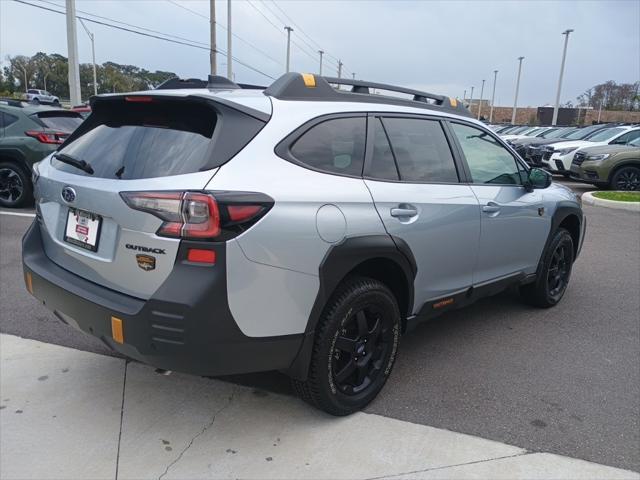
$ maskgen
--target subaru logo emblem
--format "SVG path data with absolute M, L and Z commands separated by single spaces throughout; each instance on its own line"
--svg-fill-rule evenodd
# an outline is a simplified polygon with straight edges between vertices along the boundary
M 71 203 L 75 201 L 76 197 L 76 193 L 74 189 L 70 187 L 67 186 L 62 189 L 61 195 L 64 201 L 68 203 Z

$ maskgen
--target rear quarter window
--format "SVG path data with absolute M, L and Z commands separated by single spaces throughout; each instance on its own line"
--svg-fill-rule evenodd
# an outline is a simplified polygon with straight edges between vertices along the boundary
M 363 115 L 356 117 L 345 117 L 328 119 L 314 125 L 298 137 L 289 148 L 287 158 L 315 170 L 342 175 L 355 176 L 361 176 L 363 167 L 366 137 L 366 119 Z

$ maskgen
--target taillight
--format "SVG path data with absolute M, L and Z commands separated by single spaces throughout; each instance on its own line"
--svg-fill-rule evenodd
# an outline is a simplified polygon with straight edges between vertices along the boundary
M 30 130 L 25 132 L 26 135 L 35 138 L 42 143 L 49 144 L 62 144 L 69 134 L 65 132 L 45 131 Z
M 135 96 L 125 96 L 125 102 L 149 103 L 153 101 L 153 97 L 149 96 L 133 95 Z
M 189 239 L 227 240 L 247 229 L 266 213 L 273 204 L 273 200 L 263 194 L 219 192 L 210 193 L 196 192 L 121 192 L 122 197 L 129 207 L 152 214 L 164 221 L 156 233 L 160 236 Z

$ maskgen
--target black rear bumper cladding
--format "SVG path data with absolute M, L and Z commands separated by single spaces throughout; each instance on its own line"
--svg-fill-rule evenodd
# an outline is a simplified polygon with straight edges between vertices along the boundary
M 296 359 L 304 334 L 273 337 L 247 337 L 240 331 L 229 309 L 227 298 L 225 244 L 218 243 L 182 241 L 173 271 L 153 296 L 145 301 L 105 288 L 67 271 L 51 261 L 44 252 L 39 224 L 36 219 L 23 238 L 23 266 L 25 274 L 31 272 L 33 295 L 62 320 L 100 339 L 114 350 L 128 357 L 159 368 L 201 375 L 222 375 L 274 370 L 287 370 Z M 188 247 L 215 249 L 217 260 L 214 266 L 197 265 L 186 260 Z M 112 339 L 111 324 L 112 315 L 123 321 L 124 344 L 117 343 Z

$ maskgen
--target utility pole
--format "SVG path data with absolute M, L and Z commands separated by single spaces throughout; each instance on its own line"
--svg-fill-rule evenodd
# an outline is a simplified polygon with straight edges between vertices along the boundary
M 355 78 L 356 74 L 354 73 L 352 73 L 352 79 L 355 80 Z
M 602 108 L 602 100 L 600 103 L 598 114 L 597 122 L 598 124 L 600 123 Z
M 482 81 L 481 92 L 478 107 L 478 114 L 477 119 L 480 120 L 481 115 L 481 111 L 483 96 L 484 87 L 485 83 L 486 80 L 484 78 Z
M 565 37 L 564 47 L 563 52 L 559 78 L 557 91 L 556 100 L 553 113 L 552 124 L 554 127 L 556 124 L 559 111 L 559 106 L 563 76 L 565 64 L 568 42 L 570 33 L 574 31 L 573 29 L 568 29 L 562 33 Z
M 490 113 L 489 122 L 491 123 L 493 119 L 493 114 L 495 97 L 496 85 L 498 70 L 494 70 L 494 75 L 493 90 L 491 102 Z
M 232 17 L 231 0 L 228 0 L 227 3 L 227 78 L 233 82 L 232 54 Z
M 517 79 L 515 94 L 514 100 L 514 104 L 512 112 L 512 116 L 511 123 L 513 124 L 515 123 L 518 97 L 519 87 L 521 75 L 522 59 L 523 61 L 524 57 L 518 57 L 519 63 Z
M 286 60 L 286 72 L 288 73 L 290 70 L 290 51 L 291 33 L 293 30 L 293 28 L 289 26 L 285 26 L 284 28 L 287 32 L 287 39 Z
M 466 90 L 465 88 L 463 95 L 463 102 L 466 101 Z
M 318 50 L 319 56 L 320 54 L 319 72 L 319 76 L 322 76 L 323 61 L 323 57 L 324 51 L 322 50 Z
M 67 35 L 68 57 L 68 79 L 70 94 L 70 101 L 72 106 L 81 105 L 81 96 L 78 57 L 76 19 L 75 0 L 66 0 L 66 19 Z
M 471 89 L 469 101 L 469 110 L 471 110 L 473 100 L 473 96 L 474 86 L 472 86 Z
M 89 37 L 91 42 L 92 52 L 93 71 L 93 75 L 94 95 L 97 95 L 97 76 L 96 72 L 95 51 L 94 34 L 90 32 L 81 18 L 78 19 Z M 46 91 L 46 86 L 45 89 Z
M 210 71 L 211 75 L 217 75 L 217 55 L 216 32 L 216 23 L 215 4 L 215 0 L 210 0 Z
M 343 62 L 342 64 L 341 60 L 338 60 L 338 78 L 341 78 L 342 72 Z

